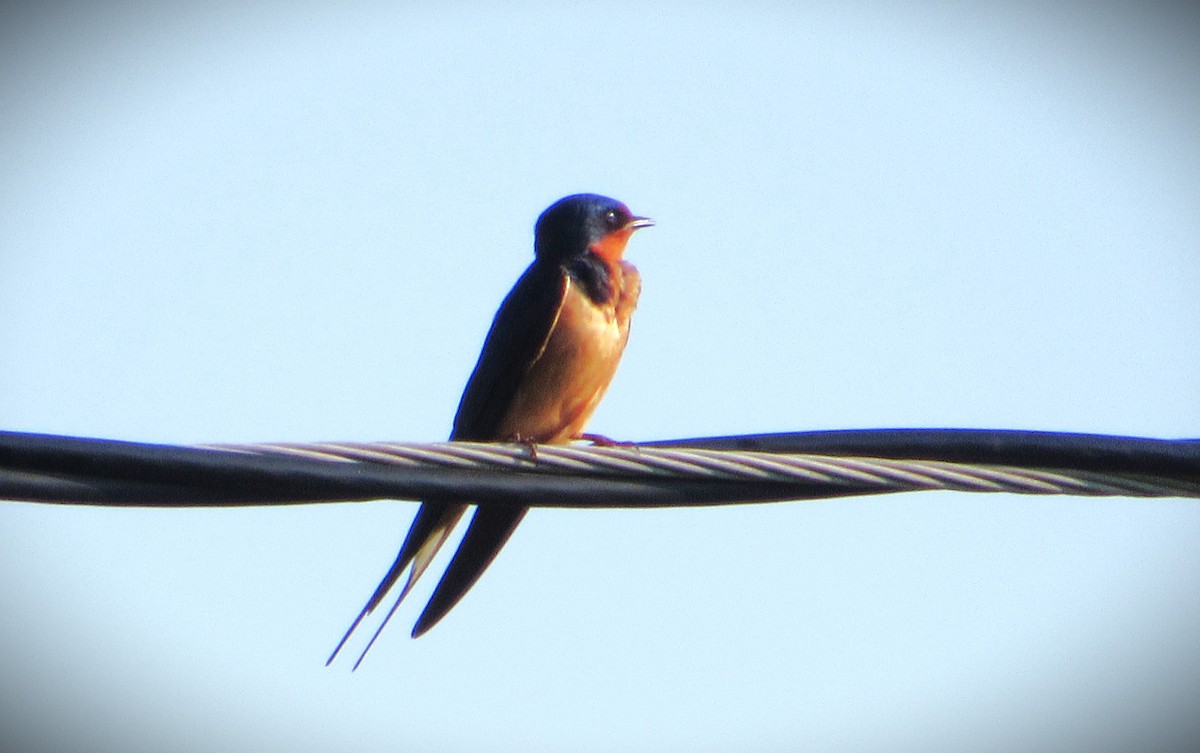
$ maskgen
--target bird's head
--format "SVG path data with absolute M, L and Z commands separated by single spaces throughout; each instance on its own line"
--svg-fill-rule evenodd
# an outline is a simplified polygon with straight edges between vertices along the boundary
M 541 260 L 558 261 L 591 252 L 613 264 L 621 258 L 628 240 L 634 231 L 655 224 L 648 218 L 634 216 L 623 203 L 610 198 L 594 194 L 577 194 L 558 200 L 541 214 L 535 227 L 535 255 Z

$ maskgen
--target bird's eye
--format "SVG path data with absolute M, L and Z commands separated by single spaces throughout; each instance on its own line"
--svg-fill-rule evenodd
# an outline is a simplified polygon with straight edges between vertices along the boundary
M 605 223 L 611 228 L 618 228 L 624 225 L 624 219 L 619 211 L 614 209 L 607 212 L 605 216 Z

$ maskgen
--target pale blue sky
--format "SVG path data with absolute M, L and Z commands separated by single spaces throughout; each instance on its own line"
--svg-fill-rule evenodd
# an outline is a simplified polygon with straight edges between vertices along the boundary
M 568 192 L 605 192 L 659 222 L 629 244 L 645 285 L 625 362 L 590 428 L 627 440 L 846 427 L 962 426 L 1200 437 L 1200 18 L 1193 8 L 1055 3 L 967 8 L 947 3 L 724 4 L 518 4 L 504 11 L 454 4 L 337 3 L 328 9 L 261 2 L 119 7 L 82 1 L 56 10 L 0 9 L 0 428 L 159 442 L 442 440 L 495 308 L 531 257 L 532 224 L 542 208 Z M 393 557 L 415 507 L 405 501 L 228 511 L 107 510 L 0 503 L 0 732 L 51 749 L 212 751 L 1157 750 L 1200 737 L 1200 506 L 1192 502 L 935 494 L 721 509 L 533 512 L 475 590 L 426 638 L 406 637 L 432 582 L 416 592 L 358 673 L 322 662 Z

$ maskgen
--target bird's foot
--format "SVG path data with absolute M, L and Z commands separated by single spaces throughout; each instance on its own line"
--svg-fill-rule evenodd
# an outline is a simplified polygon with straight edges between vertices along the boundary
M 632 447 L 636 446 L 634 442 L 614 440 L 604 435 L 588 433 L 581 433 L 572 439 L 592 442 L 593 446 L 600 447 Z
M 519 434 L 512 437 L 510 441 L 524 445 L 533 461 L 538 460 L 537 444 L 534 440 L 523 437 Z

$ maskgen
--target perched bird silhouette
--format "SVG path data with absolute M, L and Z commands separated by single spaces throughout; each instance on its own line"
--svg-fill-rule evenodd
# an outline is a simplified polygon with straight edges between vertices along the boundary
M 557 201 L 542 213 L 535 226 L 535 258 L 501 305 L 461 399 L 450 440 L 564 443 L 577 438 L 609 385 L 625 347 L 642 282 L 635 267 L 621 258 L 632 232 L 654 224 L 651 219 L 634 216 L 622 202 L 595 194 L 576 194 Z M 489 565 L 528 509 L 516 506 L 477 506 L 459 547 L 413 629 L 414 639 L 429 630 L 462 598 Z M 422 503 L 393 564 L 327 661 L 331 663 L 364 618 L 378 607 L 411 563 L 407 579 L 395 602 L 353 667 L 358 667 L 402 601 L 436 555 L 471 501 Z

